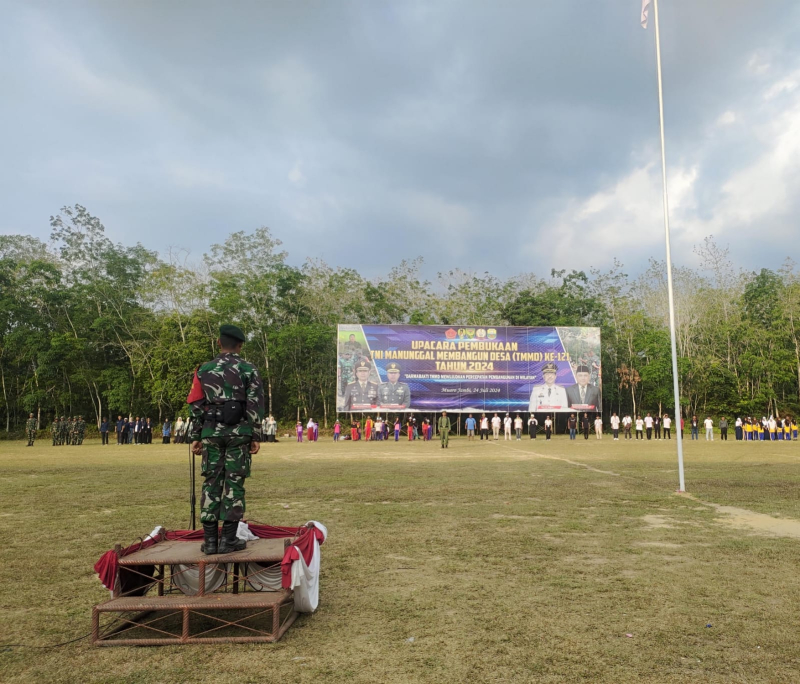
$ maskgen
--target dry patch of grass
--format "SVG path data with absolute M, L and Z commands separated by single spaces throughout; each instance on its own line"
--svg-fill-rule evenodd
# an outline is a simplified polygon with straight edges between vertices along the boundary
M 542 681 L 671 682 L 796 681 L 800 541 L 723 523 L 726 513 L 675 493 L 677 478 L 672 443 L 575 442 L 559 439 L 494 444 L 454 439 L 447 451 L 435 443 L 265 444 L 248 483 L 248 516 L 262 522 L 289 525 L 316 518 L 329 525 L 330 539 L 324 547 L 320 610 L 313 616 L 301 617 L 277 645 L 93 649 L 84 642 L 56 650 L 0 649 L 3 682 L 267 682 L 276 681 L 387 682 Z M 53 449 L 41 442 L 31 450 L 18 443 L 0 443 L 0 477 L 7 495 L 0 499 L 0 641 L 42 644 L 65 640 L 88 631 L 91 605 L 108 597 L 91 572 L 95 559 L 116 542 L 128 543 L 157 524 L 183 528 L 188 521 L 186 449 L 178 446 L 102 447 L 98 444 Z M 743 445 L 686 443 L 687 485 L 699 501 L 742 508 L 788 521 L 799 518 L 797 445 Z

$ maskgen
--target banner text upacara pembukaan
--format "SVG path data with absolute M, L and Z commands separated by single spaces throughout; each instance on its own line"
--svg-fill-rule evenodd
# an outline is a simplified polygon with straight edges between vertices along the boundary
M 338 326 L 337 363 L 337 410 L 341 412 L 362 412 L 449 411 L 478 413 L 507 411 L 545 413 L 578 412 L 600 412 L 601 405 L 600 329 L 590 327 L 471 327 L 343 324 Z

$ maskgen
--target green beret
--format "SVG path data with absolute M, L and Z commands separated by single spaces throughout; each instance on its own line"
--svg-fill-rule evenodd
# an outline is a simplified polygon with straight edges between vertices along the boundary
M 220 336 L 226 336 L 237 340 L 243 343 L 246 341 L 245 336 L 241 329 L 234 325 L 229 324 L 225 324 L 220 327 Z

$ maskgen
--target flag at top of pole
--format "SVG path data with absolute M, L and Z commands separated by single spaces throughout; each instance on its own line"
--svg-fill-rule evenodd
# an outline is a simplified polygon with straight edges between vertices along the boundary
M 685 485 L 682 440 L 683 434 L 681 422 L 680 397 L 680 390 L 678 370 L 676 335 L 676 319 L 674 299 L 670 239 L 668 191 L 665 142 L 663 96 L 658 4 L 658 0 L 642 0 L 641 17 L 641 24 L 643 28 L 647 28 L 650 7 L 652 3 L 654 14 L 656 58 L 661 152 L 661 160 L 666 259 L 668 305 L 669 313 L 670 342 L 673 377 L 673 391 L 675 407 L 675 427 L 678 438 L 676 442 L 678 462 L 679 492 L 685 492 Z

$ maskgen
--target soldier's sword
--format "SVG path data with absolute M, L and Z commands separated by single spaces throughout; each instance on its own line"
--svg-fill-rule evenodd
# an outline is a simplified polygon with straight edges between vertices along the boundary
M 196 509 L 195 478 L 195 464 L 196 462 L 195 455 L 192 449 L 192 445 L 190 440 L 189 445 L 190 467 L 190 505 L 191 513 L 190 517 L 192 530 L 196 530 L 196 522 L 195 513 Z

